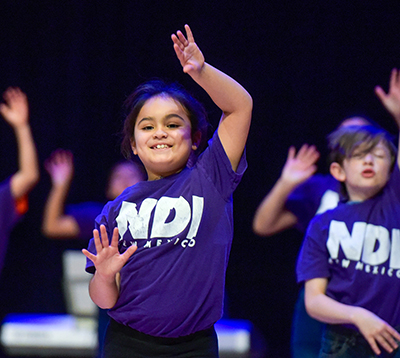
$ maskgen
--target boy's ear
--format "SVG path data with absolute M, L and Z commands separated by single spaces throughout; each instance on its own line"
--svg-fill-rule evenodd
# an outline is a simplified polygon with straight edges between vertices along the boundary
M 333 177 L 337 180 L 341 182 L 344 182 L 346 178 L 345 172 L 340 164 L 336 162 L 332 162 L 330 166 L 330 172 Z

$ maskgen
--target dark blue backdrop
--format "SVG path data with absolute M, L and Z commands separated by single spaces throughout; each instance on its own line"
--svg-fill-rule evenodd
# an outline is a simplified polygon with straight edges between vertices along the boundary
M 251 221 L 256 207 L 278 177 L 290 145 L 300 146 L 304 142 L 316 144 L 325 158 L 325 137 L 344 117 L 355 114 L 368 115 L 395 134 L 397 129 L 373 93 L 374 85 L 381 84 L 386 90 L 391 68 L 400 66 L 399 16 L 400 4 L 394 1 L 353 0 L 311 1 L 304 0 L 240 1 L 118 1 L 56 0 L 40 1 L 2 0 L 0 7 L 0 92 L 12 85 L 20 86 L 28 95 L 31 107 L 31 121 L 41 165 L 54 149 L 61 147 L 72 150 L 76 161 L 76 175 L 68 202 L 102 200 L 108 168 L 120 158 L 118 133 L 122 120 L 121 105 L 125 97 L 141 82 L 155 76 L 179 81 L 205 103 L 215 127 L 220 113 L 203 92 L 183 73 L 172 48 L 170 34 L 189 22 L 207 61 L 231 75 L 247 88 L 254 99 L 254 117 L 247 148 L 249 168 L 235 195 L 235 237 L 227 277 L 230 317 L 250 319 L 266 339 L 271 357 L 288 357 L 291 316 L 297 292 L 294 273 L 295 261 L 302 237 L 294 230 L 266 239 L 255 236 L 251 230 Z M 10 312 L 61 312 L 65 311 L 60 284 L 61 270 L 60 255 L 65 248 L 78 247 L 78 243 L 50 241 L 41 236 L 40 227 L 43 205 L 50 186 L 49 178 L 43 168 L 41 181 L 31 194 L 30 211 L 14 231 L 7 254 L 6 265 L 0 277 L 0 317 Z M 1 120 L 0 181 L 16 170 L 15 138 L 10 128 Z M 319 171 L 326 171 L 325 161 L 321 159 Z

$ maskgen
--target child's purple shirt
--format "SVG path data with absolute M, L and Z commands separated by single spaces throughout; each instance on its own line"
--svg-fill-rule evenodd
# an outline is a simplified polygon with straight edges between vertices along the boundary
M 208 147 L 200 157 L 194 167 L 185 169 L 180 173 L 155 181 L 140 182 L 127 190 L 119 197 L 106 205 L 102 213 L 96 220 L 97 229 L 100 224 L 105 224 L 110 238 L 113 228 L 118 226 L 120 235 L 119 248 L 121 253 L 132 243 L 137 244 L 138 248 L 121 271 L 121 286 L 119 299 L 109 313 L 112 318 L 120 323 L 147 334 L 162 337 L 175 337 L 184 336 L 210 327 L 222 317 L 225 276 L 233 234 L 233 221 L 232 194 L 239 183 L 247 166 L 244 154 L 235 173 L 216 133 Z M 87 271 L 94 272 L 93 263 L 88 259 Z M 89 251 L 96 252 L 92 239 L 89 245 Z
M 371 199 L 358 203 L 342 203 L 336 208 L 314 218 L 309 227 L 300 254 L 297 266 L 297 276 L 299 282 L 305 281 L 315 278 L 328 278 L 328 284 L 326 294 L 330 297 L 344 304 L 363 307 L 371 311 L 393 326 L 400 325 L 400 306 L 399 302 L 400 292 L 400 173 L 397 164 L 389 181 L 382 191 Z

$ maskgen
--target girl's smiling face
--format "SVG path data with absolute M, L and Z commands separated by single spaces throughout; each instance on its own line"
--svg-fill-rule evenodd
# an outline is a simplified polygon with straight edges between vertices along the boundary
M 148 180 L 153 180 L 174 174 L 180 171 L 185 167 L 192 150 L 193 143 L 191 133 L 191 123 L 184 109 L 181 104 L 170 97 L 164 95 L 160 95 L 151 98 L 143 105 L 137 117 L 134 130 L 134 137 L 131 143 L 132 149 L 134 154 L 139 156 L 146 169 L 148 176 Z

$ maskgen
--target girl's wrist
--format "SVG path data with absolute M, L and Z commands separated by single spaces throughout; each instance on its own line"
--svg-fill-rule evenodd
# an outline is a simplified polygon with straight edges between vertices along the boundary
M 110 274 L 106 274 L 106 275 L 101 273 L 96 269 L 95 273 L 96 281 L 97 281 L 103 284 L 112 285 L 116 284 L 116 277 L 117 273 L 109 275 Z

